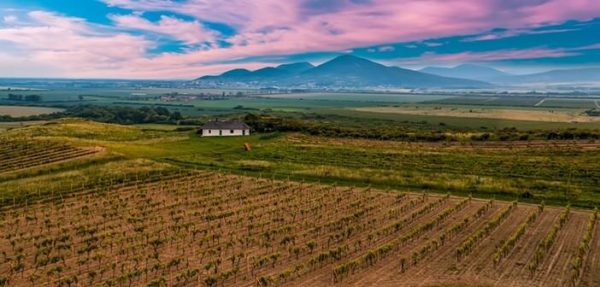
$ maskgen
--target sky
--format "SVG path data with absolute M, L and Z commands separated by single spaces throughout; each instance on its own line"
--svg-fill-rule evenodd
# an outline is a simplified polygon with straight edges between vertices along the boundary
M 596 0 L 255 0 L 0 0 L 0 77 L 102 78 L 153 79 L 191 79 L 236 68 L 254 69 L 286 63 L 304 61 L 318 64 L 342 54 L 350 54 L 370 59 L 384 64 L 415 69 L 427 66 L 452 66 L 464 63 L 484 64 L 514 73 L 525 73 L 561 68 L 600 67 L 600 1 Z

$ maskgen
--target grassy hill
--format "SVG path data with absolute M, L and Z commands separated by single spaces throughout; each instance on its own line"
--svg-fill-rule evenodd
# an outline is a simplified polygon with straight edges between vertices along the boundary
M 13 129 L 2 134 L 2 138 L 13 138 L 64 143 L 77 147 L 100 147 L 104 151 L 91 157 L 31 168 L 8 174 L 0 174 L 0 197 L 9 198 L 51 190 L 48 186 L 56 185 L 56 189 L 68 190 L 72 185 L 93 184 L 109 180 L 120 180 L 157 173 L 168 173 L 183 169 L 206 169 L 258 176 L 331 183 L 354 186 L 370 186 L 417 191 L 424 190 L 442 193 L 449 192 L 462 195 L 472 194 L 479 197 L 493 197 L 564 205 L 568 200 L 577 206 L 590 207 L 599 204 L 600 155 L 599 144 L 592 141 L 566 142 L 552 142 L 536 141 L 516 143 L 484 143 L 468 142 L 422 143 L 328 138 L 290 133 L 253 135 L 249 137 L 227 138 L 201 138 L 192 131 L 178 131 L 157 127 L 141 127 L 104 124 L 76 119 L 66 119 L 38 125 Z M 243 151 L 243 143 L 250 143 L 253 148 L 250 152 Z

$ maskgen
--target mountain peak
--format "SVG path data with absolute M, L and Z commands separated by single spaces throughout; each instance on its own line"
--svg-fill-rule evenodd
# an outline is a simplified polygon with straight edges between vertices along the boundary
M 276 67 L 277 69 L 286 71 L 292 73 L 301 73 L 311 69 L 315 66 L 308 62 L 296 62 L 298 63 L 283 64 Z
M 359 71 L 362 69 L 376 69 L 386 67 L 382 65 L 364 58 L 359 57 L 351 55 L 342 55 L 322 64 L 311 71 L 318 70 L 331 70 L 340 72 Z
M 246 69 L 235 69 L 226 72 L 221 75 L 221 76 L 230 77 L 248 76 L 252 72 Z
M 345 54 L 346 55 L 342 55 L 338 56 L 328 62 L 349 62 L 366 63 L 364 62 L 372 63 L 376 64 L 376 63 L 364 58 L 358 57 L 353 55 Z

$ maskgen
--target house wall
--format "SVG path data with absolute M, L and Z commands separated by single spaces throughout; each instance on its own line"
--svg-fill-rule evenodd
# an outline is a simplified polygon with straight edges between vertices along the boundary
M 243 130 L 241 129 L 233 130 L 218 130 L 214 129 L 210 130 L 206 129 L 202 129 L 202 136 L 204 137 L 225 136 L 237 136 L 250 135 L 250 130 Z

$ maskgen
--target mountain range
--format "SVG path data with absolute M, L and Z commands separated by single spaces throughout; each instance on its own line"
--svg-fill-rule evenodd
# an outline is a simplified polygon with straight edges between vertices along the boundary
M 565 83 L 570 84 L 600 82 L 600 68 L 591 68 L 569 69 L 553 70 L 544 72 L 520 75 L 511 74 L 489 67 L 470 64 L 465 64 L 450 68 L 436 67 L 426 67 L 419 72 L 442 76 L 450 76 L 458 78 L 470 79 L 483 81 L 499 85 L 516 85 L 539 84 L 558 84 Z
M 368 88 L 377 87 L 400 88 L 478 88 L 491 86 L 488 83 L 476 80 L 464 79 L 435 75 L 397 67 L 386 66 L 366 59 L 348 55 L 343 55 L 317 66 L 305 62 L 281 65 L 276 67 L 268 67 L 253 71 L 242 69 L 237 69 L 229 71 L 217 76 L 204 76 L 195 80 L 196 84 L 208 86 L 237 86 L 242 85 L 260 87 L 291 87 L 314 88 Z
M 397 67 L 387 66 L 362 58 L 350 55 L 343 55 L 317 66 L 304 62 L 286 64 L 274 67 L 268 67 L 253 71 L 245 69 L 235 69 L 216 76 L 204 76 L 196 79 L 195 83 L 201 86 L 285 87 L 290 88 L 406 88 L 484 88 L 496 85 L 562 84 L 570 84 L 600 82 L 600 68 L 593 68 L 554 70 L 545 72 L 522 75 L 511 74 L 494 68 L 472 64 L 464 64 L 453 67 L 427 67 L 418 71 Z
M 463 64 L 458 66 L 450 68 L 440 67 L 427 67 L 423 69 L 419 70 L 420 72 L 442 76 L 448 77 L 452 77 L 468 79 L 473 79 L 483 81 L 488 81 L 492 82 L 496 79 L 512 76 L 511 74 L 489 67 L 471 64 Z

